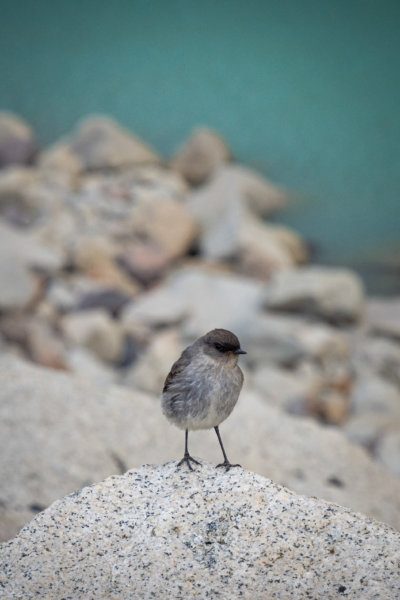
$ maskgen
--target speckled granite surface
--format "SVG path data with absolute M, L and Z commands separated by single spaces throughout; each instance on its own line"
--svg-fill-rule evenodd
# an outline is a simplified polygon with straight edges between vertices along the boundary
M 262 599 L 269 598 L 316 599 L 347 598 L 368 600 L 386 598 L 393 600 L 400 597 L 400 534 L 385 525 L 321 500 L 299 496 L 262 477 L 238 468 L 226 473 L 206 463 L 193 472 L 176 468 L 176 462 L 160 466 L 146 466 L 118 477 L 113 477 L 59 500 L 25 527 L 16 538 L 1 546 L 0 585 L 2 599 L 50 598 L 54 600 L 98 599 L 235 598 Z

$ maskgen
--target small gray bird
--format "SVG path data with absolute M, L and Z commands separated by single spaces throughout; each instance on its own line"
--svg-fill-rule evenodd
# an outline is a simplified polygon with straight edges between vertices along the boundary
M 184 350 L 180 357 L 173 365 L 165 381 L 162 398 L 162 406 L 165 416 L 178 427 L 185 430 L 185 450 L 183 459 L 179 462 L 178 466 L 185 462 L 192 471 L 191 462 L 201 464 L 190 455 L 188 449 L 188 430 L 215 428 L 225 461 L 216 467 L 225 467 L 228 471 L 231 467 L 238 466 L 230 463 L 225 452 L 219 431 L 219 424 L 229 416 L 237 402 L 243 383 L 243 374 L 237 363 L 239 354 L 247 354 L 240 347 L 239 339 L 230 331 L 223 329 L 214 329 L 198 339 L 191 345 Z

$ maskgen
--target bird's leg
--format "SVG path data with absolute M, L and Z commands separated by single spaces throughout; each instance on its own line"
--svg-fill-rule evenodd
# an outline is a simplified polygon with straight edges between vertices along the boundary
M 201 463 L 190 456 L 188 449 L 188 429 L 186 429 L 185 432 L 185 449 L 184 456 L 180 461 L 177 466 L 181 466 L 185 461 L 190 470 L 193 470 L 192 465 L 191 467 L 190 461 L 191 461 L 196 464 L 201 464 Z
M 217 469 L 219 467 L 225 467 L 227 472 L 230 468 L 235 467 L 239 467 L 242 465 L 236 464 L 231 464 L 228 459 L 223 446 L 221 437 L 219 431 L 219 427 L 217 426 L 215 427 L 214 428 L 216 433 L 221 447 L 224 459 L 223 463 L 217 465 Z

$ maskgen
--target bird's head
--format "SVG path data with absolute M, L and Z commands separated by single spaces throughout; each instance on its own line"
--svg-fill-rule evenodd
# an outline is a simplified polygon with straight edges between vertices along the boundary
M 216 359 L 224 360 L 224 362 L 232 362 L 237 363 L 238 356 L 241 354 L 246 354 L 246 352 L 241 349 L 239 340 L 235 334 L 225 329 L 214 329 L 203 336 L 201 339 L 204 345 L 204 351 L 209 355 Z

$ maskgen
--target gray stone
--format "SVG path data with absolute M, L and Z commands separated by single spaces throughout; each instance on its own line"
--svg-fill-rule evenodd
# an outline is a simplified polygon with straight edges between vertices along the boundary
M 248 320 L 247 326 L 243 333 L 243 341 L 248 349 L 253 363 L 260 366 L 268 362 L 277 363 L 284 366 L 291 366 L 303 359 L 312 359 L 323 365 L 335 362 L 341 362 L 348 359 L 350 350 L 348 341 L 341 332 L 326 324 L 309 322 L 305 319 L 292 316 L 284 316 L 271 313 L 265 313 Z
M 216 327 L 221 327 L 234 330 L 239 336 L 246 328 L 248 320 L 252 317 L 260 305 L 262 296 L 262 284 L 242 277 L 205 272 L 199 269 L 191 269 L 187 268 L 177 272 L 161 285 L 140 298 L 125 309 L 122 316 L 123 323 L 128 332 L 142 322 L 153 327 L 161 325 L 172 324 L 183 321 L 183 334 L 189 338 L 194 338 Z
M 187 181 L 194 185 L 204 183 L 214 172 L 219 167 L 230 160 L 232 156 L 230 149 L 222 138 L 215 132 L 207 128 L 196 128 L 189 138 L 175 156 L 171 164 Z
M 0 310 L 6 310 L 24 308 L 33 298 L 36 290 L 34 277 L 29 271 L 23 261 L 7 248 L 2 242 L 2 251 L 0 254 L 0 279 L 1 283 L 0 290 Z
M 107 312 L 101 309 L 92 309 L 79 312 L 66 314 L 60 321 L 60 328 L 66 340 L 76 346 L 82 346 L 86 347 L 96 354 L 98 357 L 107 362 L 117 362 L 121 359 L 124 348 L 124 335 L 119 323 L 110 317 Z
M 133 280 L 125 270 L 119 265 L 117 260 L 118 254 L 118 247 L 109 236 L 103 236 L 98 235 L 86 235 L 76 241 L 71 251 L 71 260 L 76 268 L 86 277 L 82 278 L 86 281 L 86 291 L 111 290 L 118 291 L 125 294 L 129 297 L 135 297 L 141 289 L 139 283 Z
M 88 349 L 83 347 L 77 347 L 69 350 L 65 357 L 65 362 L 68 369 L 74 375 L 93 382 L 97 385 L 101 385 L 106 387 L 116 382 L 117 378 L 117 373 L 103 362 L 97 358 L 95 354 Z
M 82 173 L 83 169 L 82 163 L 77 154 L 73 152 L 70 145 L 66 142 L 58 142 L 41 153 L 39 157 L 38 164 L 39 167 L 43 172 L 51 174 L 55 172 L 61 172 L 68 175 L 69 177 L 68 181 L 72 184 L 76 181 L 77 177 Z
M 9 167 L 0 171 L 0 213 L 5 220 L 20 227 L 24 227 L 28 226 L 35 220 L 38 215 L 40 210 L 37 201 L 30 192 L 38 183 L 38 176 L 34 169 L 20 166 Z
M 272 364 L 266 364 L 257 369 L 251 380 L 254 387 L 268 404 L 281 408 L 290 413 L 302 415 L 307 414 L 309 404 L 314 403 L 321 393 L 324 386 L 324 380 L 321 373 L 310 363 L 305 363 L 297 369 L 293 371 L 280 368 Z
M 178 358 L 184 349 L 184 345 L 178 333 L 175 329 L 167 329 L 155 334 L 151 340 L 143 356 L 137 361 L 126 375 L 123 380 L 124 385 L 158 395 L 163 387 L 166 378 L 171 367 L 171 361 L 174 357 Z
M 400 391 L 395 385 L 377 376 L 372 373 L 368 373 L 363 376 L 358 378 L 352 390 L 350 398 L 350 407 L 353 414 L 363 414 L 367 413 L 374 414 L 390 414 L 393 419 L 397 417 L 400 425 Z
M 52 248 L 37 240 L 34 234 L 23 232 L 0 222 L 0 236 L 4 257 L 8 252 L 10 262 L 19 262 L 28 269 L 36 269 L 48 273 L 52 273 L 61 267 L 63 263 L 63 255 Z
M 19 117 L 9 112 L 0 112 L 0 167 L 6 166 L 12 164 L 27 164 L 32 160 L 36 150 L 36 144 L 33 131 L 27 123 Z
M 305 263 L 307 256 L 307 252 L 305 244 L 299 235 L 287 228 L 267 224 L 253 215 L 247 213 L 241 219 L 237 252 L 238 269 L 245 274 L 267 280 L 274 272 L 291 268 L 300 263 Z
M 343 426 L 342 431 L 352 443 L 363 446 L 374 455 L 378 440 L 382 438 L 389 431 L 393 425 L 393 418 L 391 414 L 387 413 L 380 414 L 367 412 L 358 414 L 351 415 Z
M 385 435 L 380 437 L 375 449 L 376 456 L 389 471 L 400 477 L 400 422 L 397 430 L 391 431 L 389 430 Z
M 1 252 L 0 257 L 0 309 L 7 310 L 24 308 L 32 301 L 39 290 L 38 283 L 38 278 L 34 275 L 33 270 L 39 270 L 46 273 L 52 273 L 62 265 L 62 256 L 58 254 L 48 247 L 38 242 L 33 235 L 21 232 L 0 221 Z
M 70 140 L 71 150 L 77 155 L 85 169 L 120 168 L 125 166 L 148 163 L 158 163 L 159 159 L 153 150 L 141 140 L 123 128 L 111 118 L 103 116 L 91 116 L 82 121 Z
M 284 200 L 284 195 L 265 180 L 251 171 L 236 165 L 231 165 L 219 169 L 208 183 L 200 188 L 192 191 L 188 199 L 188 207 L 200 231 L 200 248 L 205 256 L 216 258 L 225 258 L 235 256 L 248 240 L 246 225 L 251 220 L 251 213 L 256 212 L 263 215 L 268 214 L 282 207 Z M 253 227 L 257 232 L 258 247 L 262 246 L 266 254 L 271 255 L 271 260 L 284 260 L 283 256 L 288 255 L 287 248 L 276 236 L 268 235 L 268 228 L 261 232 L 262 222 L 258 228 Z M 249 236 L 254 237 L 254 233 Z
M 300 268 L 296 270 L 277 272 L 265 288 L 265 306 L 270 309 L 292 312 L 297 312 L 315 315 L 334 322 L 347 322 L 359 320 L 362 315 L 364 298 L 362 283 L 358 276 L 349 270 L 312 266 Z
M 145 466 L 86 488 L 56 502 L 21 531 L 20 535 L 0 549 L 1 567 L 0 583 L 4 600 L 43 598 L 61 599 L 158 598 L 288 598 L 295 599 L 314 598 L 335 599 L 343 596 L 355 599 L 397 598 L 400 581 L 397 565 L 400 559 L 400 534 L 385 525 L 321 500 L 299 496 L 263 477 L 238 468 L 228 473 L 217 471 L 213 465 L 203 464 L 195 473 L 177 469 L 173 462 L 162 466 Z
M 356 371 L 361 377 L 370 374 L 376 374 L 399 386 L 400 384 L 400 344 L 386 338 L 361 337 L 356 347 L 352 357 L 352 361 Z
M 38 507 L 46 507 L 57 498 L 116 472 L 148 462 L 158 463 L 182 458 L 184 433 L 171 426 L 161 413 L 160 398 L 134 390 L 105 386 L 103 380 L 91 381 L 31 365 L 10 356 L 3 356 L 0 360 L 0 534 L 2 540 L 13 535 L 33 516 Z M 221 433 L 229 458 L 249 469 L 269 477 L 301 494 L 314 495 L 357 510 L 400 528 L 400 481 L 371 459 L 363 449 L 351 445 L 341 432 L 324 428 L 312 421 L 293 417 L 269 406 L 261 396 L 244 388 L 234 413 L 221 427 Z M 193 456 L 218 464 L 222 456 L 213 430 L 189 434 L 189 447 Z
M 184 204 L 175 200 L 165 199 L 161 202 L 158 198 L 154 198 L 133 207 L 127 223 L 131 235 L 136 236 L 137 239 L 153 243 L 157 247 L 163 250 L 169 259 L 174 259 L 186 253 L 194 240 L 197 232 L 195 224 Z
M 366 321 L 369 327 L 372 332 L 389 338 L 393 338 L 400 341 L 400 300 L 397 298 L 374 298 L 368 300 L 366 304 Z
M 208 203 L 211 196 L 217 202 L 225 196 L 241 198 L 245 205 L 253 212 L 261 216 L 267 216 L 274 212 L 283 208 L 286 203 L 286 194 L 276 186 L 270 183 L 266 178 L 246 167 L 236 164 L 232 164 L 223 166 L 216 171 L 213 178 L 205 185 L 199 189 L 197 199 L 201 198 Z

